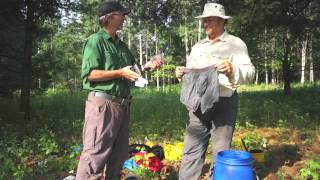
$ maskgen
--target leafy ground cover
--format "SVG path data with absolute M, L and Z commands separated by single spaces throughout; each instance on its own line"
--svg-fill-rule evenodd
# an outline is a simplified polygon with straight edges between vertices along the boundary
M 277 85 L 257 85 L 243 86 L 239 91 L 239 103 L 238 120 L 233 141 L 233 149 L 243 149 L 240 139 L 242 138 L 249 149 L 262 149 L 265 153 L 264 163 L 256 163 L 255 166 L 259 175 L 263 179 L 319 179 L 320 166 L 320 129 L 320 114 L 319 110 L 320 104 L 320 84 L 303 86 L 295 85 L 291 96 L 284 96 L 281 87 Z M 84 101 L 86 97 L 86 92 L 70 92 L 63 90 L 49 90 L 43 93 L 34 93 L 31 100 L 32 118 L 30 122 L 26 122 L 22 119 L 22 115 L 18 113 L 18 100 L 16 96 L 0 99 L 0 179 L 58 179 L 75 170 L 77 163 L 78 150 L 80 146 L 84 109 Z M 180 86 L 169 86 L 159 92 L 153 88 L 143 89 L 133 89 L 133 98 L 131 110 L 131 125 L 130 143 L 144 143 L 146 137 L 156 144 L 174 144 L 183 142 L 184 126 L 187 115 L 186 111 L 179 101 Z M 168 179 L 176 179 L 180 161 L 169 161 L 171 168 L 171 173 L 164 178 Z M 204 178 L 208 173 L 211 160 L 209 150 L 203 175 Z

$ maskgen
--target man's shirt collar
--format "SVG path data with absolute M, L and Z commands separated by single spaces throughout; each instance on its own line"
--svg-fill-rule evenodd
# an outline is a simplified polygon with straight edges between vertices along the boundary
M 221 41 L 225 42 L 226 40 L 226 36 L 227 38 L 228 34 L 225 30 L 216 40 L 210 40 L 207 36 L 205 39 L 203 42 L 203 43 L 207 43 L 207 42 L 211 43 L 215 43 L 216 42 Z
M 116 40 L 113 40 L 109 33 L 107 32 L 102 28 L 99 30 L 99 33 L 101 33 L 103 37 L 107 39 L 115 42 L 118 43 L 120 39 L 119 38 L 116 34 Z

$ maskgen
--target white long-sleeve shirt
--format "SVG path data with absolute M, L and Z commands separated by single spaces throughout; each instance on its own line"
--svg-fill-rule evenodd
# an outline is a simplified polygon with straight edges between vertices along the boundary
M 229 79 L 225 74 L 221 73 L 219 74 L 220 96 L 223 97 L 231 97 L 236 89 L 242 84 L 249 83 L 253 80 L 255 73 L 255 69 L 252 63 L 248 54 L 247 46 L 241 39 L 237 37 L 224 32 L 220 37 L 213 41 L 207 38 L 199 42 L 193 46 L 190 54 L 187 59 L 187 63 L 186 67 L 193 68 L 200 68 L 208 66 L 214 64 L 218 61 L 223 59 L 227 59 L 233 64 L 233 69 L 231 77 Z

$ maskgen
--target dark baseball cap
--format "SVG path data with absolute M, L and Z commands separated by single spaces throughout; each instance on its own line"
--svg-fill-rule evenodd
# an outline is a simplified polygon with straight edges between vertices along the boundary
M 97 13 L 99 17 L 100 17 L 104 15 L 108 14 L 112 12 L 118 11 L 124 14 L 125 15 L 129 14 L 131 11 L 130 9 L 125 7 L 122 5 L 117 1 L 106 1 L 102 3 L 99 7 Z

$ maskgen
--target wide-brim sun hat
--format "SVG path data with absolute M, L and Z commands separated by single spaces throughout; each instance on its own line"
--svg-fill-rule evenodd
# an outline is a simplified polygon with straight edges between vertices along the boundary
M 204 7 L 204 9 L 202 15 L 194 17 L 197 19 L 203 19 L 203 18 L 215 16 L 218 17 L 225 19 L 229 19 L 232 17 L 230 16 L 226 16 L 225 13 L 225 9 L 223 5 L 216 3 L 206 3 Z
M 124 14 L 125 15 L 129 14 L 132 11 L 129 8 L 125 7 L 122 5 L 117 1 L 106 1 L 102 3 L 99 7 L 97 11 L 98 18 L 99 17 L 100 17 L 113 12 L 120 12 Z

